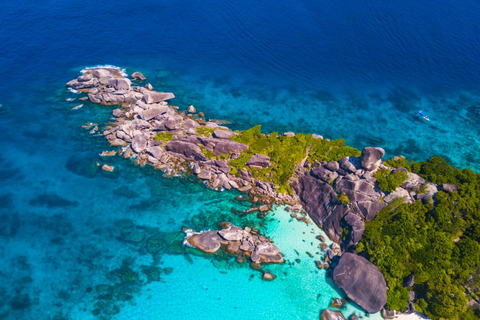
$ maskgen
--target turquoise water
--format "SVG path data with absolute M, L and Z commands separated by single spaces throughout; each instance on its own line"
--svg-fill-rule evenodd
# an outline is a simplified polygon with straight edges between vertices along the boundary
M 242 129 L 261 123 L 265 131 L 315 132 L 327 138 L 345 138 L 349 144 L 359 148 L 369 145 L 384 147 L 388 156 L 402 154 L 419 161 L 439 153 L 455 165 L 480 170 L 479 147 L 480 83 L 479 6 L 477 2 L 391 1 L 387 4 L 367 1 L 277 1 L 233 3 L 229 1 L 145 1 L 138 3 L 123 1 L 66 1 L 50 0 L 40 3 L 21 1 L 3 1 L 0 16 L 0 77 L 0 144 L 0 263 L 0 319 L 181 319 L 190 318 L 209 319 L 220 315 L 228 318 L 315 319 L 332 298 L 340 295 L 304 252 L 317 253 L 311 228 L 288 218 L 279 207 L 266 221 L 233 215 L 232 208 L 241 209 L 247 205 L 236 200 L 233 192 L 214 193 L 190 178 L 165 178 L 161 174 L 119 158 L 100 159 L 97 154 L 110 148 L 103 138 L 90 135 L 80 126 L 88 122 L 107 123 L 113 107 L 101 108 L 86 102 L 80 110 L 69 111 L 79 103 L 78 96 L 66 90 L 65 83 L 77 76 L 83 67 L 109 63 L 144 73 L 155 88 L 176 93 L 174 103 L 183 108 L 193 104 L 210 118 L 230 120 L 232 129 Z M 270 268 L 279 277 L 273 282 L 260 281 L 260 273 L 222 257 L 199 256 L 178 246 L 181 228 L 210 229 L 220 220 L 230 220 L 240 225 L 257 226 L 277 243 L 289 263 Z M 113 178 L 95 170 L 96 161 L 115 165 L 119 170 Z M 156 236 L 162 245 L 160 254 L 147 252 L 146 241 Z M 421 108 L 432 119 L 428 123 L 416 114 Z M 153 278 L 160 277 L 162 281 L 149 281 L 142 269 Z M 344 314 L 354 312 L 350 305 Z

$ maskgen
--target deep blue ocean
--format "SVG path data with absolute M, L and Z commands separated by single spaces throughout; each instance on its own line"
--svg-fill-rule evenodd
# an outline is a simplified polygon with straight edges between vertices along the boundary
M 240 217 L 232 213 L 232 208 L 241 209 L 248 205 L 234 199 L 238 193 L 210 191 L 191 177 L 167 178 L 150 168 L 140 168 L 121 158 L 102 159 L 97 155 L 110 147 L 103 137 L 91 135 L 80 126 L 89 122 L 106 124 L 114 107 L 101 107 L 85 102 L 81 109 L 72 111 L 80 96 L 66 90 L 65 83 L 79 75 L 81 68 L 107 64 L 125 68 L 127 73 L 141 71 L 156 89 L 176 93 L 172 103 L 184 109 L 192 104 L 209 118 L 229 120 L 233 129 L 244 129 L 261 123 L 264 131 L 317 133 L 331 139 L 343 138 L 354 147 L 377 146 L 385 149 L 389 158 L 399 154 L 418 161 L 439 154 L 458 167 L 480 170 L 480 2 L 471 0 L 380 1 L 277 0 L 247 1 L 139 1 L 2 0 L 0 10 L 0 266 L 0 319 L 263 319 L 315 319 L 334 297 L 343 297 L 325 273 L 317 270 L 308 252 L 319 258 L 318 228 L 292 220 L 282 207 L 275 208 L 264 222 L 254 216 Z M 268 268 L 279 277 L 273 282 L 261 281 L 261 274 L 227 257 L 199 256 L 184 250 L 181 244 L 183 226 L 200 230 L 218 228 L 216 222 L 224 220 L 260 228 L 286 255 L 287 264 Z M 116 165 L 119 174 L 109 177 L 96 170 L 96 162 Z M 343 313 L 365 314 L 349 302 Z M 421 109 L 432 119 L 429 123 L 416 113 Z

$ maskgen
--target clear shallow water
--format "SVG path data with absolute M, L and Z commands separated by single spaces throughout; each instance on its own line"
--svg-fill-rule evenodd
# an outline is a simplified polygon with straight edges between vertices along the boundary
M 402 154 L 419 161 L 437 153 L 448 158 L 454 165 L 480 170 L 479 148 L 479 3 L 391 1 L 387 4 L 364 1 L 331 2 L 321 1 L 242 2 L 188 1 L 188 5 L 175 1 L 131 3 L 126 1 L 107 2 L 50 0 L 39 4 L 26 1 L 4 1 L 0 15 L 0 77 L 0 115 L 2 152 L 0 156 L 0 263 L 0 319 L 61 319 L 94 319 L 93 311 L 100 308 L 102 317 L 117 312 L 116 319 L 146 317 L 180 319 L 191 317 L 209 319 L 214 314 L 238 318 L 316 319 L 331 297 L 339 296 L 305 255 L 309 231 L 281 216 L 281 210 L 261 229 L 275 240 L 290 261 L 295 260 L 293 248 L 299 248 L 301 262 L 272 269 L 280 278 L 270 283 L 259 281 L 259 274 L 247 268 L 192 255 L 178 255 L 178 247 L 167 248 L 161 257 L 147 253 L 145 245 L 126 242 L 120 219 L 130 219 L 138 232 L 151 236 L 163 231 L 174 244 L 182 227 L 213 228 L 218 220 L 234 219 L 240 224 L 259 224 L 255 217 L 242 219 L 231 214 L 231 207 L 242 208 L 231 193 L 216 193 L 186 179 L 167 179 L 149 170 L 138 168 L 120 159 L 108 159 L 120 169 L 117 178 L 106 177 L 98 172 L 90 178 L 80 174 L 93 174 L 90 166 L 108 146 L 102 138 L 92 137 L 79 126 L 87 122 L 106 122 L 113 107 L 99 108 L 87 103 L 78 111 L 68 111 L 79 101 L 65 102 L 66 98 L 77 97 L 63 88 L 67 81 L 77 76 L 81 67 L 107 63 L 126 67 L 128 72 L 142 71 L 155 87 L 176 93 L 175 103 L 184 108 L 192 103 L 210 117 L 233 121 L 232 128 L 246 128 L 262 122 L 266 131 L 315 132 L 329 138 L 346 138 L 348 144 L 361 148 L 367 145 L 383 146 L 389 155 Z M 132 269 L 145 281 L 141 265 L 161 267 L 161 281 L 144 286 L 120 283 L 121 275 Z M 101 300 L 94 286 L 100 284 L 113 286 Z M 415 113 L 423 109 L 433 121 L 427 123 Z

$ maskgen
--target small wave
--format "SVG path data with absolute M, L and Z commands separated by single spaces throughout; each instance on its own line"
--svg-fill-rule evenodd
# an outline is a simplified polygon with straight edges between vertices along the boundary
M 96 65 L 98 66 L 88 67 L 87 67 L 81 70 L 80 72 L 83 74 L 89 70 L 95 69 L 98 68 L 105 68 L 118 70 L 121 75 L 125 77 L 129 76 L 128 75 L 125 69 L 117 66 L 111 65 Z
M 207 230 L 196 232 L 192 230 L 194 229 L 186 229 L 184 231 L 186 235 L 183 241 L 183 244 L 186 246 L 195 248 L 186 241 L 191 237 L 196 234 L 201 234 L 209 231 L 211 230 Z
M 75 98 L 66 98 L 66 101 L 70 102 L 75 100 Z
M 67 89 L 72 93 L 76 94 L 80 94 L 81 92 L 70 87 Z

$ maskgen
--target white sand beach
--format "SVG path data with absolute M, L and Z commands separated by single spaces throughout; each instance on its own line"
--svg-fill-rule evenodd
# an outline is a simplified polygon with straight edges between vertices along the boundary
M 424 317 L 417 313 L 413 313 L 411 314 L 402 314 L 396 315 L 395 319 L 402 320 L 428 320 L 428 318 Z

